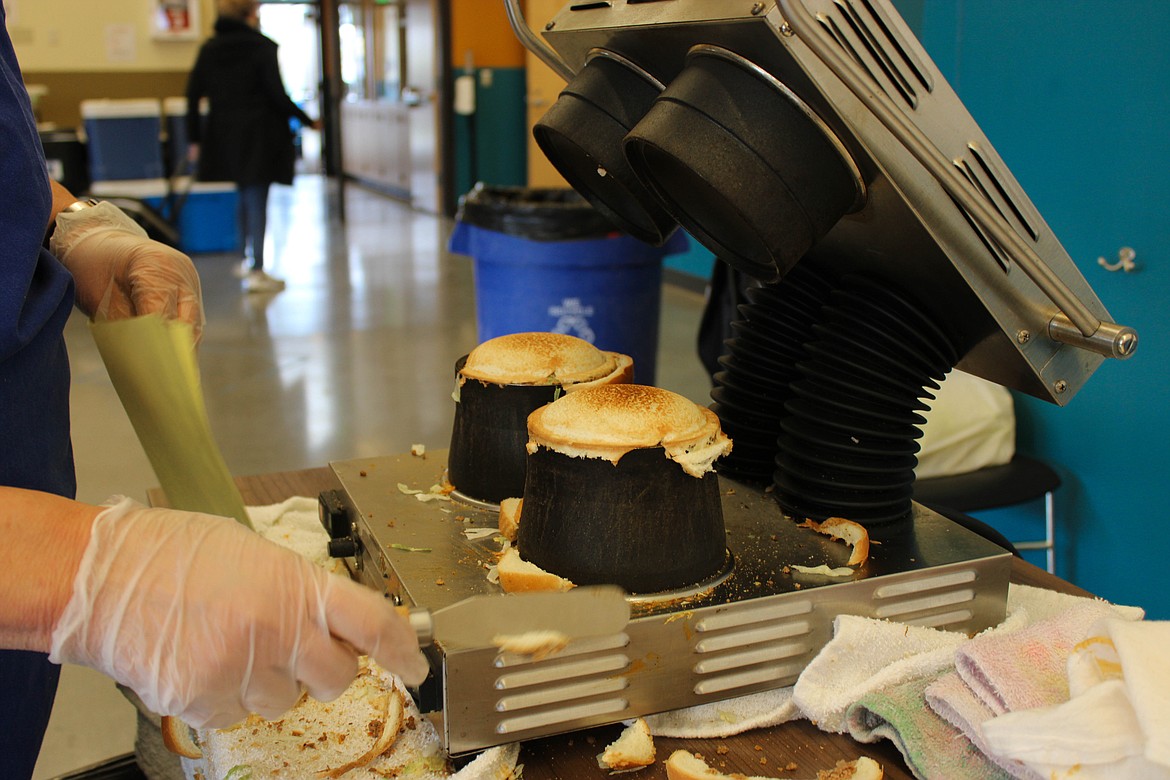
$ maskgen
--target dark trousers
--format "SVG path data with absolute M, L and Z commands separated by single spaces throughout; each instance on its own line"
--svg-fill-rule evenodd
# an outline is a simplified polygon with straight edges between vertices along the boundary
M 251 270 L 262 270 L 264 265 L 264 241 L 266 230 L 269 183 L 239 185 L 238 190 L 239 201 L 238 212 L 242 243 L 246 254 L 252 258 Z
M 51 712 L 60 672 L 60 666 L 48 662 L 46 654 L 24 651 L 0 650 L 0 778 L 7 780 L 25 780 L 32 776 Z

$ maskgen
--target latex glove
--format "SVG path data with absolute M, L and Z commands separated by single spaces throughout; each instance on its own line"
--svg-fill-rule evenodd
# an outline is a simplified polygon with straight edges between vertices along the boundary
M 93 207 L 75 212 L 64 212 L 58 216 L 49 248 L 71 272 L 75 280 L 78 307 L 91 318 L 115 320 L 148 314 L 155 314 L 191 323 L 197 343 L 200 339 L 204 321 L 200 283 L 196 269 L 188 256 L 162 243 L 149 239 L 145 231 L 112 203 L 102 202 Z
M 343 693 L 357 672 L 357 653 L 364 653 L 414 686 L 426 676 L 427 665 L 410 624 L 379 594 L 340 575 L 333 575 L 229 519 L 164 509 L 147 509 L 129 499 L 122 499 L 95 519 L 69 601 L 53 629 L 50 660 L 93 667 L 134 690 L 155 714 L 178 716 L 196 728 L 230 726 L 252 711 L 270 719 L 280 716 L 296 703 L 303 687 L 316 699 L 328 701 Z

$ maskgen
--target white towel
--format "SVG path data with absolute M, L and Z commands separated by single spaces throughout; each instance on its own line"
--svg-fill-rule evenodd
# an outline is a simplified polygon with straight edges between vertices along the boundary
M 1061 704 L 1069 699 L 1068 660 L 1074 648 L 1096 621 L 1106 617 L 1117 617 L 1124 620 L 1140 619 L 1141 609 L 1114 606 L 1105 601 L 1065 596 L 1059 599 L 1025 591 L 1018 594 L 1029 599 L 1020 604 L 1021 610 L 1045 617 L 1016 632 L 988 632 L 963 644 L 955 654 L 955 674 L 942 677 L 926 689 L 926 703 L 941 717 L 956 728 L 1007 772 L 1024 780 L 1032 780 L 1044 774 L 1028 764 L 991 746 L 984 732 L 984 725 L 998 714 Z
M 915 678 L 924 678 L 951 666 L 954 652 L 968 638 L 963 634 L 850 615 L 840 615 L 834 622 L 834 635 L 803 672 L 794 687 L 794 702 L 804 715 L 822 730 L 841 734 L 848 730 L 847 710 L 868 692 L 883 690 Z
M 955 655 L 956 670 L 975 695 L 995 714 L 1055 704 L 1068 699 L 1067 662 L 1074 645 L 1081 640 L 1093 623 L 1114 611 L 1112 606 L 1105 601 L 1083 600 L 1059 615 L 1033 623 L 1020 631 L 1009 633 L 999 632 L 978 637 L 960 646 Z
M 1165 670 L 1165 652 L 1170 643 L 1170 622 L 1137 622 L 1109 617 L 1093 626 L 1068 657 L 1069 700 L 1049 707 L 1013 712 L 986 721 L 981 727 L 990 751 L 1024 763 L 1045 777 L 1082 779 L 1133 778 L 1165 780 L 1170 777 L 1170 677 Z
M 681 738 L 702 738 L 725 737 L 760 728 L 774 726 L 800 717 L 800 713 L 793 702 L 792 686 L 722 701 L 646 716 L 645 720 L 654 736 Z

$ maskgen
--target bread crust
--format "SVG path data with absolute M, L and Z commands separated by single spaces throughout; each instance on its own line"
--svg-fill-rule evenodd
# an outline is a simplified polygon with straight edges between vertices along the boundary
M 523 504 L 523 498 L 506 498 L 501 501 L 498 519 L 498 529 L 503 536 L 510 541 L 515 541 L 518 533 Z
M 819 523 L 810 519 L 798 524 L 802 527 L 807 527 L 817 532 L 842 541 L 852 547 L 851 555 L 847 562 L 847 566 L 855 567 L 864 564 L 869 555 L 870 543 L 868 532 L 865 527 L 855 522 L 839 517 L 831 517 Z
M 161 729 L 164 746 L 173 753 L 188 758 L 196 759 L 202 757 L 202 750 L 198 742 L 195 730 L 179 717 L 175 716 L 161 716 Z
M 676 750 L 665 762 L 668 780 L 777 780 L 777 778 L 758 776 L 747 777 L 739 773 L 725 774 L 709 766 L 701 757 L 684 750 Z M 833 769 L 817 771 L 817 780 L 882 780 L 884 773 L 880 764 L 865 756 L 849 761 L 838 761 Z
M 714 461 L 731 450 L 731 440 L 722 432 L 718 418 L 714 413 L 682 396 L 657 387 L 627 384 L 611 384 L 574 392 L 534 411 L 528 416 L 529 454 L 542 447 L 570 456 L 604 459 L 616 463 L 622 456 L 635 449 L 662 447 L 669 458 L 679 463 L 688 474 L 699 477 L 711 470 Z
M 542 569 L 536 565 L 522 559 L 515 548 L 510 547 L 501 557 L 497 564 L 499 582 L 504 591 L 508 593 L 540 591 L 566 591 L 576 586 L 571 581 Z
M 633 723 L 626 727 L 615 741 L 607 746 L 598 759 L 600 765 L 614 771 L 627 770 L 648 766 L 654 763 L 656 758 L 656 748 L 648 725 L 643 718 L 637 718 Z
M 564 334 L 538 332 L 511 334 L 497 337 L 481 343 L 470 352 L 460 373 L 463 377 L 498 384 L 547 385 L 556 384 L 569 385 L 600 380 L 632 365 L 632 359 L 619 353 L 602 351 L 583 339 Z

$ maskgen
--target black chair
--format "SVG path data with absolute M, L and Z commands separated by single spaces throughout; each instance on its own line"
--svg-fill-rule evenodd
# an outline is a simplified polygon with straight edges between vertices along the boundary
M 1014 546 L 1019 550 L 1045 550 L 1046 568 L 1051 573 L 1055 573 L 1055 559 L 1054 536 L 1055 526 L 1054 493 L 1061 485 L 1061 477 L 1047 464 L 1034 458 L 1017 453 L 1008 464 L 991 466 L 968 473 L 917 480 L 914 484 L 914 501 L 937 510 L 941 507 L 966 513 L 1018 505 L 1043 498 L 1045 502 L 1045 536 L 1043 540 L 1015 542 Z

